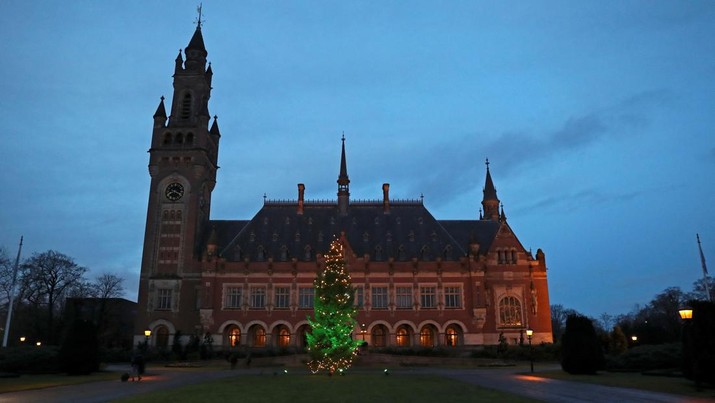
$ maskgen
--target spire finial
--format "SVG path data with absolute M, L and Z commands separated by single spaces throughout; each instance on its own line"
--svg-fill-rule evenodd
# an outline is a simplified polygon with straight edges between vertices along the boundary
M 342 140 L 343 144 L 345 142 L 345 138 L 344 131 L 342 131 Z
M 197 19 L 195 22 L 197 25 L 197 29 L 201 29 L 202 23 L 202 3 L 200 3 L 197 7 L 197 11 L 198 15 Z
M 489 158 L 486 158 L 486 162 L 485 162 L 487 170 L 489 170 L 489 167 L 490 163 L 488 159 Z

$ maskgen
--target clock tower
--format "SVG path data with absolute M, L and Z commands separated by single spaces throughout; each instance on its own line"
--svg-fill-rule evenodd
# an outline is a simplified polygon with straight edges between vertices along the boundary
M 183 54 L 180 50 L 175 62 L 171 108 L 168 117 L 163 96 L 154 115 L 153 133 L 149 155 L 149 173 L 151 178 L 138 299 L 136 333 L 160 323 L 170 323 L 169 333 L 179 330 L 186 335 L 192 334 L 199 322 L 198 309 L 201 271 L 200 264 L 203 239 L 207 230 L 211 201 L 211 193 L 216 183 L 217 161 L 220 134 L 216 118 L 211 122 L 208 106 L 211 91 L 212 69 L 206 63 L 207 52 L 205 48 L 199 20 L 195 31 Z

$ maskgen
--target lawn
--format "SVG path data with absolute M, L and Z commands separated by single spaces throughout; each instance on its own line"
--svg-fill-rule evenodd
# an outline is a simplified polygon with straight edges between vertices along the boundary
M 560 370 L 552 370 L 550 371 L 542 371 L 534 373 L 534 376 L 568 381 L 589 383 L 607 386 L 630 388 L 695 397 L 711 399 L 715 399 L 715 389 L 710 388 L 697 391 L 693 381 L 678 377 L 653 376 L 643 375 L 639 373 L 601 372 L 595 375 L 572 375 Z
M 252 375 L 228 378 L 174 389 L 133 396 L 119 402 L 170 402 L 193 401 L 228 401 L 275 402 L 288 401 L 292 403 L 309 402 L 357 402 L 384 401 L 388 400 L 402 402 L 423 401 L 476 402 L 485 401 L 533 402 L 533 400 L 505 393 L 435 376 L 409 375 L 392 374 L 388 376 L 373 374 L 354 374 L 329 377 L 325 375 L 285 374 L 280 373 L 273 376 L 262 376 Z
M 90 375 L 76 376 L 70 376 L 63 374 L 22 375 L 18 377 L 0 378 L 0 393 L 5 393 L 25 390 L 38 389 L 65 385 L 69 385 L 108 380 L 119 379 L 119 373 L 115 372 L 99 372 Z

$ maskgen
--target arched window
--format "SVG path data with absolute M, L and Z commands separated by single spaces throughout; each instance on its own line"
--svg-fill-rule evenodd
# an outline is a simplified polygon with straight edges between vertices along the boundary
M 408 331 L 404 326 L 402 326 L 397 330 L 396 337 L 396 342 L 397 346 L 403 347 L 407 347 L 410 346 L 409 332 Z
M 512 264 L 516 264 L 517 262 L 517 254 L 516 250 L 512 250 L 511 253 L 511 262 Z
M 402 261 L 406 260 L 406 256 L 405 249 L 403 245 L 400 245 L 398 249 L 398 251 L 397 260 Z
M 265 331 L 262 327 L 258 326 L 255 327 L 253 334 L 253 347 L 265 347 L 266 340 L 266 336 Z
M 175 143 L 180 144 L 182 144 L 184 139 L 183 134 L 181 133 L 177 133 L 175 139 Z
M 278 339 L 278 346 L 284 348 L 289 346 L 290 342 L 290 332 L 284 327 L 280 329 Z
M 286 246 L 287 245 L 283 245 L 282 244 L 280 256 L 282 262 L 288 260 L 288 250 Z
M 459 333 L 455 326 L 452 325 L 447 328 L 446 333 L 446 342 L 447 346 L 454 347 L 458 345 L 459 341 Z
M 522 326 L 522 315 L 521 304 L 517 298 L 512 296 L 506 296 L 499 301 L 499 309 L 500 321 L 502 326 Z
M 429 247 L 425 245 L 425 246 L 422 247 L 420 251 L 420 259 L 424 261 L 430 260 L 429 259 Z
M 420 334 L 420 345 L 423 347 L 433 347 L 434 345 L 434 332 L 431 326 L 427 325 L 421 329 Z
M 186 143 L 192 145 L 194 141 L 194 137 L 193 133 L 188 133 L 185 140 Z
M 306 261 L 310 261 L 312 258 L 312 249 L 308 244 L 304 249 L 304 258 Z
M 385 347 L 386 343 L 385 329 L 382 325 L 378 325 L 373 329 L 372 334 L 372 341 L 374 346 L 377 347 Z
M 169 331 L 167 327 L 162 325 L 160 325 L 155 329 L 156 339 L 155 337 L 156 343 L 156 347 L 160 347 L 164 348 L 168 347 L 169 335 Z
M 187 92 L 186 94 L 185 92 L 183 99 L 181 103 L 181 118 L 184 119 L 189 119 L 191 115 L 192 103 L 192 98 L 191 93 Z
M 240 343 L 240 339 L 241 335 L 240 330 L 237 326 L 233 325 L 228 328 L 227 333 L 227 343 L 229 347 L 237 347 Z
M 170 144 L 172 140 L 172 134 L 170 133 L 165 133 L 164 137 L 163 144 Z

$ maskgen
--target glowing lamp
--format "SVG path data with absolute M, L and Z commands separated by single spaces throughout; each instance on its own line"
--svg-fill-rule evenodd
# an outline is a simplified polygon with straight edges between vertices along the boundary
M 679 310 L 679 312 L 680 318 L 683 320 L 688 320 L 692 319 L 693 312 L 692 309 L 688 308 L 683 308 Z
M 639 339 L 638 338 L 636 335 L 632 335 L 634 336 L 631 336 L 631 339 L 634 343 L 635 342 Z
M 526 331 L 527 338 L 528 337 L 532 337 L 533 335 L 533 329 L 529 328 Z
M 146 336 L 147 338 L 151 336 L 151 330 L 148 329 L 144 331 L 145 338 Z
M 26 338 L 25 336 L 21 336 L 20 338 L 20 342 L 25 342 Z

